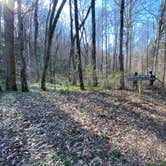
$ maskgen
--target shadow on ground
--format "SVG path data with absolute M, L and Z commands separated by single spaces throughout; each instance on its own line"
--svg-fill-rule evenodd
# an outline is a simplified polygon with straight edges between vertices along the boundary
M 104 92 L 64 92 L 60 93 L 46 92 L 30 92 L 25 94 L 17 93 L 13 93 L 9 94 L 15 99 L 6 110 L 1 104 L 0 107 L 1 111 L 0 115 L 1 125 L 0 130 L 1 134 L 0 139 L 0 163 L 8 165 L 43 165 L 81 165 L 95 165 L 112 166 L 121 165 L 128 166 L 138 165 L 142 166 L 149 161 L 156 162 L 159 160 L 158 156 L 154 157 L 151 153 L 155 153 L 149 150 L 149 154 L 145 154 L 136 147 L 139 143 L 139 139 L 133 142 L 131 136 L 128 141 L 127 135 L 132 134 L 131 129 L 138 132 L 135 138 L 134 134 L 133 136 L 135 140 L 141 129 L 146 136 L 147 133 L 154 134 L 165 146 L 164 122 L 159 119 L 154 122 L 152 118 L 144 115 L 138 108 L 147 112 L 164 117 L 165 113 L 159 114 L 157 110 L 152 109 L 152 110 L 136 103 L 130 103 L 127 97 L 123 94 Z M 0 100 L 2 101 L 3 93 Z M 161 160 L 164 156 L 160 156 Z M 123 142 L 127 144 L 122 145 Z

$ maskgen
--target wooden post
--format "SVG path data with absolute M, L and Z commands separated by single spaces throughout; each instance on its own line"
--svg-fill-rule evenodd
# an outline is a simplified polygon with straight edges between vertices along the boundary
M 138 88 L 138 92 L 139 98 L 142 94 L 142 80 L 139 80 L 138 82 L 139 86 L 138 84 L 139 87 Z

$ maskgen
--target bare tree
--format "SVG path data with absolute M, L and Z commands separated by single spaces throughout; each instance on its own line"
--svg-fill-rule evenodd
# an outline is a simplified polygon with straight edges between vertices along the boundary
M 124 2 L 125 4 L 124 0 L 121 0 L 120 9 L 120 35 L 119 39 L 120 37 L 119 50 L 119 62 L 121 75 L 120 82 L 120 89 L 124 89 L 125 88 L 124 75 L 124 63 L 123 48 L 123 36 L 124 20 Z
M 39 32 L 38 27 L 38 23 L 39 25 L 38 20 L 38 4 L 39 0 L 36 0 L 35 3 L 34 19 L 34 24 L 35 28 L 34 35 L 34 52 L 36 63 L 36 81 L 38 82 L 40 77 L 39 66 L 40 66 L 40 62 L 38 50 L 37 47 L 38 49 L 38 30 Z
M 164 20 L 164 15 L 166 11 L 166 1 L 164 0 L 162 0 L 162 1 L 160 9 L 160 13 L 158 21 L 156 33 L 155 44 L 154 56 L 153 67 L 153 72 L 155 76 L 157 72 L 158 58 L 159 51 L 160 41 L 162 33 L 162 28 Z
M 29 91 L 28 86 L 27 80 L 26 65 L 26 61 L 24 47 L 24 31 L 23 27 L 24 29 L 23 22 L 22 9 L 21 5 L 22 7 L 22 0 L 17 0 L 18 6 L 18 31 L 19 37 L 18 35 L 19 41 L 19 52 L 21 60 L 21 87 L 23 92 L 27 92 Z
M 55 28 L 58 21 L 59 17 L 66 2 L 66 0 L 63 0 L 60 5 L 58 9 L 57 10 L 56 14 L 55 15 L 55 10 L 57 6 L 58 2 L 58 0 L 54 0 L 53 3 L 52 9 L 51 7 L 50 10 L 52 10 L 48 13 L 49 15 L 49 26 L 47 30 L 46 28 L 47 34 L 48 32 L 47 36 L 48 34 L 47 40 L 46 38 L 47 44 L 45 46 L 45 57 L 44 66 L 42 74 L 41 87 L 42 90 L 46 90 L 46 76 L 47 72 L 50 59 L 51 55 L 51 51 L 52 41 L 54 34 Z
M 2 36 L 1 25 L 2 11 L 2 2 L 0 2 L 0 59 L 1 57 L 2 53 L 1 55 L 2 51 L 2 42 L 1 44 L 2 40 Z M 2 67 L 1 69 L 0 67 L 0 75 L 1 73 Z M 0 92 L 1 90 L 1 83 L 0 85 Z
M 117 56 L 118 52 L 117 54 L 118 50 L 118 26 L 119 26 L 117 18 L 117 11 L 115 8 L 114 13 L 114 43 L 113 54 L 112 69 L 113 72 L 117 71 Z
M 163 78 L 162 78 L 163 86 L 165 86 L 165 77 L 166 77 L 166 32 L 165 32 L 165 41 L 164 41 L 165 43 L 164 43 L 164 65 L 163 65 Z M 165 30 L 166 31 L 166 30 Z
M 95 0 L 93 0 L 91 1 L 92 11 L 92 62 L 93 74 L 92 76 L 93 86 L 97 86 L 97 82 L 96 67 L 96 27 L 95 12 Z
M 14 0 L 9 0 L 4 2 L 4 18 L 5 36 L 5 45 L 6 63 L 7 63 L 6 70 L 6 90 L 12 90 L 16 91 L 17 90 L 16 79 L 16 69 L 15 64 L 14 47 Z
M 81 55 L 80 41 L 79 34 L 79 26 L 78 11 L 78 7 L 77 0 L 74 0 L 75 17 L 75 22 L 76 38 L 76 43 L 77 47 L 76 49 L 76 53 L 78 68 L 79 75 L 80 87 L 81 90 L 84 90 L 84 88 L 83 75 L 82 70 Z
M 75 55 L 75 51 L 74 53 L 75 45 L 74 35 L 73 28 L 73 20 L 72 5 L 72 0 L 69 0 L 69 4 L 70 10 L 69 9 L 70 13 L 70 40 L 71 44 L 70 51 L 69 64 L 69 68 L 70 70 L 71 63 L 72 61 L 72 70 L 73 68 L 72 75 L 72 84 L 75 85 L 76 85 L 76 63 L 75 58 L 76 60 Z

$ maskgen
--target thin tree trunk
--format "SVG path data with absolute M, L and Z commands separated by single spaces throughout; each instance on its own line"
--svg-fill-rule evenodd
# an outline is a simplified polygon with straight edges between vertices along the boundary
M 106 78 L 108 74 L 108 40 L 107 33 L 108 27 L 107 23 L 108 25 L 107 21 L 108 23 L 107 16 L 107 3 L 105 0 L 105 7 L 104 5 L 105 11 L 105 22 L 106 20 L 105 25 L 105 54 L 106 58 L 105 56 L 106 68 L 106 74 L 105 72 L 106 76 L 105 74 Z
M 92 66 L 93 70 L 92 81 L 93 86 L 97 86 L 97 82 L 96 67 L 96 29 L 95 14 L 95 0 L 93 0 L 91 1 L 92 11 Z
M 129 69 L 128 70 L 130 76 L 132 69 L 132 64 L 133 50 L 134 37 L 133 32 L 133 26 L 131 25 L 130 29 L 131 27 L 130 31 L 130 35 L 129 46 Z
M 73 67 L 72 76 L 72 85 L 76 85 L 77 80 L 76 79 L 76 69 L 75 54 L 74 49 L 75 47 L 73 31 L 73 22 L 72 7 L 72 0 L 69 0 L 70 14 L 70 39 L 71 43 L 70 52 L 69 67 L 70 67 L 70 63 L 72 62 L 72 69 Z M 70 68 L 69 69 L 70 71 Z
M 101 66 L 102 78 L 103 76 L 103 69 L 104 61 L 104 57 L 103 44 L 103 37 L 104 39 L 103 31 L 104 27 L 103 29 L 103 0 L 102 1 L 102 14 L 101 18 L 102 24 L 101 33 L 102 37 L 101 35 L 102 45 L 102 49 L 101 62 Z
M 162 83 L 163 81 L 163 88 L 165 86 L 165 82 L 166 72 L 166 41 L 165 39 L 165 43 L 164 47 L 165 45 L 164 56 L 164 61 L 163 74 Z M 165 36 L 166 36 L 166 35 L 165 34 Z M 166 37 L 165 38 L 166 40 Z
M 125 67 L 127 72 L 128 68 L 128 64 L 129 52 L 129 26 L 128 24 L 126 30 L 127 28 L 126 32 L 127 30 L 126 35 L 126 44 L 125 42 L 126 46 L 126 66 Z
M 147 21 L 147 29 L 146 32 L 147 34 L 146 34 L 147 36 L 146 36 L 146 71 L 148 75 L 148 72 L 149 72 L 149 44 L 148 41 L 149 41 L 149 25 Z M 148 21 L 148 20 L 147 20 Z
M 115 22 L 114 27 L 114 41 L 113 56 L 112 67 L 112 71 L 115 72 L 116 70 L 116 66 L 117 68 L 116 63 L 116 58 L 117 52 L 118 38 L 118 28 L 117 17 L 117 13 L 115 9 L 114 11 L 114 15 L 115 13 L 114 18 Z
M 14 47 L 14 0 L 8 0 L 4 5 L 4 17 L 5 35 L 5 51 L 7 63 L 6 82 L 6 90 L 12 90 L 17 91 L 16 78 L 16 69 L 15 64 Z
M 38 45 L 38 1 L 40 0 L 36 0 L 35 5 L 34 20 L 35 31 L 34 32 L 34 52 L 36 63 L 36 82 L 39 82 L 40 74 L 39 70 L 41 69 L 39 69 L 40 65 L 40 60 L 38 50 L 37 51 Z
M 120 49 L 119 56 L 119 62 L 121 75 L 120 82 L 120 89 L 125 89 L 124 74 L 124 63 L 123 48 L 123 36 L 124 20 L 124 0 L 121 0 L 120 11 L 120 41 L 119 45 Z
M 74 0 L 75 14 L 75 22 L 76 36 L 76 41 L 77 47 L 76 52 L 78 67 L 79 76 L 80 86 L 80 90 L 84 90 L 84 86 L 83 77 L 82 69 L 81 56 L 81 52 L 79 36 L 79 27 L 78 12 L 78 7 L 77 0 Z
M 113 60 L 112 71 L 115 72 L 116 70 L 116 66 L 117 68 L 116 64 L 116 60 L 117 50 L 117 46 L 118 34 L 117 30 L 115 30 L 115 34 L 114 47 L 113 56 Z M 116 26 L 115 29 L 118 29 Z

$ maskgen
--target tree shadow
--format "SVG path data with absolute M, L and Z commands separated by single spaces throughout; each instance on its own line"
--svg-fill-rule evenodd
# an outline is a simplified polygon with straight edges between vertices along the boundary
M 110 143 L 109 139 L 105 136 L 99 135 L 92 131 L 87 129 L 80 123 L 74 119 L 70 113 L 62 109 L 52 100 L 39 93 L 34 93 L 30 92 L 24 95 L 20 94 L 16 104 L 17 108 L 15 118 L 19 118 L 17 120 L 12 122 L 10 126 L 6 124 L 3 125 L 2 131 L 7 130 L 7 138 L 4 133 L 4 139 L 1 140 L 0 145 L 6 141 L 5 148 L 1 147 L 0 159 L 3 159 L 5 164 L 10 165 L 23 165 L 27 164 L 32 165 L 41 165 L 46 162 L 50 165 L 54 165 L 61 162 L 65 163 L 69 163 L 70 160 L 72 165 L 113 165 L 144 165 L 144 159 L 137 154 L 125 154 L 117 147 Z
M 156 108 L 151 108 L 147 106 L 145 106 L 141 103 L 137 102 L 133 102 L 129 99 L 126 97 L 119 95 L 115 95 L 109 94 L 102 92 L 103 93 L 97 92 L 93 92 L 82 94 L 79 92 L 68 92 L 67 94 L 66 92 L 68 102 L 74 102 L 75 104 L 79 104 L 79 106 L 83 109 L 81 110 L 88 113 L 88 114 L 93 116 L 95 111 L 96 113 L 98 109 L 94 110 L 96 109 L 90 106 L 100 106 L 103 110 L 111 110 L 105 114 L 106 111 L 101 115 L 99 113 L 99 117 L 101 117 L 106 120 L 111 119 L 110 117 L 113 115 L 115 119 L 119 119 L 117 123 L 121 124 L 124 120 L 124 125 L 127 121 L 127 125 L 130 124 L 131 126 L 135 125 L 138 129 L 142 129 L 156 135 L 160 140 L 166 141 L 166 132 L 165 134 L 166 123 L 164 119 L 166 118 L 166 113 L 155 109 Z M 147 105 L 151 102 L 147 100 L 146 100 L 143 97 L 143 104 L 145 101 Z M 84 98 L 85 102 L 80 103 L 80 98 Z M 107 100 L 104 99 L 103 96 L 110 98 Z M 154 114 L 154 117 L 150 116 Z M 118 103 L 115 102 L 118 101 Z M 160 120 L 162 118 L 163 120 Z

